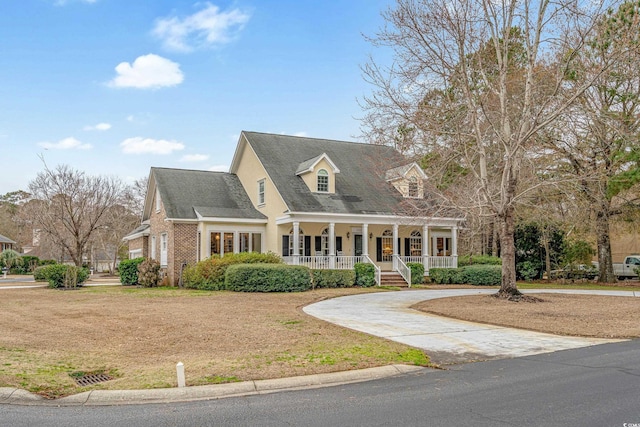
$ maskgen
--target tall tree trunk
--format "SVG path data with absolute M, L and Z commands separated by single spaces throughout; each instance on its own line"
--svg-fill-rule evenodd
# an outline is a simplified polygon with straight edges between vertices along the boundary
M 600 203 L 599 208 L 596 212 L 596 222 L 597 246 L 599 269 L 598 282 L 605 283 L 614 283 L 616 279 L 613 269 L 612 257 L 610 240 L 609 217 L 609 204 L 608 200 Z
M 511 298 L 522 294 L 517 290 L 516 281 L 515 252 L 515 228 L 514 207 L 507 207 L 503 214 L 498 216 L 500 237 L 500 254 L 502 261 L 502 278 L 501 287 L 498 293 L 499 296 L 505 298 Z

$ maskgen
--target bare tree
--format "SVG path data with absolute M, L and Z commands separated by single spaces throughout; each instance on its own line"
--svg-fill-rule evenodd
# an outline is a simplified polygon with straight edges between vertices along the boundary
M 55 244 L 59 245 L 72 260 L 76 266 L 83 266 L 83 256 L 91 239 L 104 224 L 105 215 L 108 210 L 118 203 L 123 187 L 120 181 L 114 178 L 97 176 L 88 176 L 83 172 L 73 169 L 63 164 L 51 171 L 45 164 L 45 170 L 40 172 L 34 180 L 30 182 L 29 189 L 35 202 L 30 204 L 30 214 L 33 228 L 50 238 Z
M 516 285 L 514 235 L 516 206 L 540 185 L 549 183 L 549 177 L 530 174 L 535 180 L 524 182 L 520 179 L 522 170 L 537 171 L 537 159 L 541 154 L 539 136 L 591 85 L 596 76 L 568 89 L 565 84 L 567 71 L 583 49 L 602 6 L 598 1 L 560 0 L 552 2 L 545 0 L 453 0 L 445 2 L 433 0 L 398 0 L 396 6 L 383 14 L 387 25 L 371 40 L 375 45 L 390 47 L 395 54 L 393 66 L 383 67 L 372 60 L 364 68 L 365 78 L 375 86 L 375 92 L 364 100 L 366 115 L 363 125 L 365 134 L 374 142 L 392 141 L 399 127 L 413 129 L 412 149 L 438 153 L 444 161 L 453 160 L 465 170 L 449 178 L 459 188 L 465 188 L 466 201 L 457 196 L 462 191 L 449 191 L 447 199 L 473 215 L 485 214 L 494 218 L 499 231 L 502 266 L 502 283 L 498 296 L 517 299 L 521 296 Z
M 593 228 L 597 237 L 597 250 L 599 265 L 599 282 L 615 282 L 615 275 L 613 270 L 610 237 L 610 220 L 638 207 L 640 202 L 636 191 L 630 192 L 640 181 L 640 5 L 636 2 L 625 2 L 615 11 L 609 11 L 599 23 L 597 33 L 578 58 L 572 70 L 570 83 L 580 85 L 585 80 L 594 82 L 580 97 L 559 123 L 558 140 L 552 145 L 562 157 L 570 162 L 571 172 L 580 178 L 575 194 L 582 198 L 591 213 Z M 603 65 L 611 63 L 609 67 L 602 73 Z

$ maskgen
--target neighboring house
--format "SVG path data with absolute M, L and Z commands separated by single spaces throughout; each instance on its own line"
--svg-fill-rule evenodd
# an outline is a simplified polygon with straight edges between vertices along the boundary
M 15 246 L 16 242 L 2 235 L 0 235 L 0 252 L 10 249 L 14 249 L 14 244 Z
M 423 262 L 426 272 L 431 267 L 457 267 L 457 229 L 463 218 L 435 216 L 438 210 L 425 187 L 426 176 L 417 164 L 409 161 L 392 148 L 385 146 L 242 131 L 229 172 L 151 168 L 141 226 L 128 235 L 130 257 L 144 256 L 158 260 L 173 284 L 177 284 L 182 266 L 216 255 L 250 251 L 278 253 L 287 263 L 305 265 L 314 268 L 352 268 L 355 262 L 375 263 L 379 276 L 380 271 L 406 271 L 405 262 Z

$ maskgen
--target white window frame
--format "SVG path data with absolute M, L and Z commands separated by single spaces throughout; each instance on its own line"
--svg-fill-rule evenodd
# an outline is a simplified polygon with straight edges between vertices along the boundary
M 319 169 L 316 175 L 316 191 L 322 193 L 328 193 L 329 191 L 329 174 L 327 170 L 325 169 Z M 321 177 L 324 181 L 326 178 L 326 182 L 321 182 Z M 326 189 L 322 189 L 321 190 L 321 185 L 324 188 L 326 185 Z
M 157 246 L 156 236 L 154 235 L 152 236 L 151 237 L 151 248 L 150 255 L 151 259 L 156 260 L 157 260 L 157 249 L 156 244 Z
M 423 246 L 422 234 L 419 230 L 415 230 L 411 232 L 409 240 L 409 245 L 410 253 L 404 255 L 409 256 L 421 256 L 422 252 L 422 244 Z
M 299 254 L 300 256 L 304 256 L 305 250 L 305 241 L 304 236 L 305 236 L 304 232 L 301 227 L 299 230 Z M 293 254 L 293 227 L 290 231 L 289 236 L 290 234 L 289 243 L 289 254 Z
M 267 181 L 263 178 L 263 179 L 259 180 L 257 184 L 257 201 L 259 206 L 261 206 L 265 204 L 265 181 Z
M 161 234 L 160 245 L 160 263 L 162 267 L 166 267 L 168 264 L 168 233 L 163 233 Z
M 160 212 L 161 208 L 161 203 L 160 194 L 158 189 L 156 189 L 156 193 L 155 195 L 156 199 L 155 208 L 156 212 Z
M 393 261 L 393 231 L 386 229 L 388 230 L 384 230 L 381 236 L 382 254 L 382 262 L 389 262 Z

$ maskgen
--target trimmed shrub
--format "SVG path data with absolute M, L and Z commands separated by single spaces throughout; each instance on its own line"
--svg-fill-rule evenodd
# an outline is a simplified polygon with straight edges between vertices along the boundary
M 313 288 L 328 288 L 351 287 L 355 284 L 356 276 L 355 271 L 351 270 L 322 269 L 311 270 L 312 278 Z
M 373 264 L 367 263 L 357 263 L 354 265 L 355 275 L 355 285 L 362 287 L 370 287 L 376 285 L 375 276 L 375 268 Z
M 424 267 L 422 263 L 407 263 L 407 265 L 411 271 L 411 284 L 413 285 L 422 284 L 424 281 Z
M 541 270 L 538 265 L 538 263 L 534 263 L 530 261 L 524 261 L 517 264 L 516 267 L 516 271 L 519 277 L 520 277 L 524 280 L 528 281 L 539 278 L 539 273 L 540 275 Z
M 141 286 L 146 287 L 157 287 L 160 280 L 160 269 L 161 267 L 158 261 L 151 259 L 145 259 L 144 261 L 137 265 L 138 275 L 138 282 Z
M 229 266 L 226 270 L 225 277 L 225 289 L 238 292 L 292 292 L 305 291 L 311 289 L 311 274 L 309 268 L 302 266 L 295 266 L 280 264 L 238 264 Z
M 121 261 L 119 265 L 119 270 L 120 280 L 123 285 L 134 285 L 138 284 L 138 265 L 142 263 L 146 259 L 143 257 L 133 259 Z
M 501 266 L 495 265 L 472 265 L 455 269 L 451 268 L 434 268 L 429 270 L 429 276 L 432 282 L 439 284 L 468 284 L 482 286 L 501 285 Z
M 85 282 L 89 276 L 89 271 L 85 268 L 79 268 L 75 266 L 62 264 L 55 264 L 53 265 L 49 265 L 39 268 L 38 273 L 39 278 L 45 276 L 45 280 L 49 283 L 49 288 L 75 288 Z
M 502 261 L 500 257 L 493 256 L 489 255 L 464 255 L 458 257 L 458 267 L 462 267 L 470 265 L 501 265 Z
M 253 264 L 257 263 L 266 264 L 283 264 L 282 258 L 276 254 L 271 252 L 267 253 L 245 252 L 236 254 L 227 254 L 222 257 L 215 255 L 194 265 L 185 267 L 183 271 L 183 284 L 187 288 L 206 290 L 220 290 L 225 289 L 225 272 L 230 265 L 239 264 Z
M 439 284 L 448 284 L 457 283 L 457 279 L 458 280 L 456 276 L 459 269 L 453 268 L 430 268 L 429 271 L 429 277 L 431 282 Z
M 41 266 L 36 268 L 33 273 L 34 277 L 35 282 L 43 282 L 47 281 L 47 275 L 48 269 L 51 265 L 55 265 L 53 264 L 47 264 L 49 265 Z

